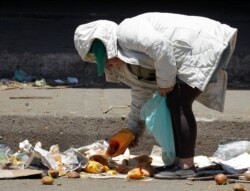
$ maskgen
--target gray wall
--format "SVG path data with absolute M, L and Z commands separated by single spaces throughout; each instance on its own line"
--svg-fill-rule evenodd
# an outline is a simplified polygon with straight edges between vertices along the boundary
M 77 77 L 89 87 L 103 85 L 104 78 L 96 78 L 95 66 L 91 64 L 83 63 L 80 59 L 74 47 L 73 40 L 74 30 L 79 25 L 91 21 L 99 19 L 107 19 L 119 22 L 124 18 L 145 12 L 152 11 L 161 11 L 206 16 L 238 28 L 238 39 L 235 52 L 230 62 L 228 70 L 229 74 L 229 84 L 236 85 L 250 83 L 250 40 L 249 36 L 250 32 L 250 18 L 249 14 L 250 10 L 250 3 L 242 2 L 229 3 L 223 2 L 204 1 L 200 4 L 196 3 L 154 3 L 145 2 L 144 4 L 134 3 L 137 1 L 117 1 L 115 4 L 110 1 L 92 1 L 88 3 L 84 2 L 80 3 L 71 1 L 37 1 L 32 3 L 24 1 L 20 2 L 8 1 L 0 1 L 0 78 L 11 78 L 14 74 L 15 69 L 19 66 L 26 72 L 39 78 L 45 78 L 49 79 L 64 78 L 71 76 Z

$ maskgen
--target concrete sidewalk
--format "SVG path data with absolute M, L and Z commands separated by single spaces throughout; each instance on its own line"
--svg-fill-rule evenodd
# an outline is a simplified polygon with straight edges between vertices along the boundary
M 54 116 L 99 117 L 97 118 L 114 117 L 121 117 L 128 114 L 130 110 L 130 105 L 131 97 L 129 89 L 78 89 L 74 88 L 52 89 L 30 89 L 18 89 L 1 91 L 0 104 L 0 115 L 41 116 L 47 115 Z M 227 90 L 226 96 L 225 111 L 222 113 L 209 109 L 197 102 L 194 103 L 193 109 L 198 121 L 229 120 L 250 120 L 250 91 L 246 90 Z

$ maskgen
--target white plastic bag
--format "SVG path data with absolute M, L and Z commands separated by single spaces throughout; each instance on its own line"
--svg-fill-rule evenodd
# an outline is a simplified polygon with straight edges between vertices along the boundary
M 237 142 L 233 142 L 222 145 L 219 145 L 218 148 L 213 155 L 213 157 L 217 158 L 217 159 L 225 161 L 231 159 L 240 155 L 244 153 L 245 152 L 250 152 L 250 141 L 235 141 Z
M 157 91 L 152 99 L 151 99 L 145 103 L 141 110 L 140 118 L 145 121 L 146 126 L 149 132 L 153 135 L 160 146 L 162 147 L 163 151 L 162 158 L 165 164 L 168 165 L 173 164 L 174 161 L 176 156 L 175 153 L 175 148 L 172 124 L 170 113 L 166 103 L 168 97 L 164 96 L 160 96 L 159 92 Z

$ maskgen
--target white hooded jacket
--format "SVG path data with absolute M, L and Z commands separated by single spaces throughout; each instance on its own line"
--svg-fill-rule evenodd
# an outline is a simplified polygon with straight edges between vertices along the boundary
M 204 17 L 190 16 L 168 13 L 146 13 L 130 18 L 126 19 L 118 25 L 110 21 L 102 20 L 79 26 L 76 30 L 74 39 L 76 48 L 79 54 L 83 60 L 88 61 L 85 57 L 94 39 L 99 38 L 105 44 L 108 54 L 108 58 L 117 57 L 129 64 L 139 65 L 145 68 L 156 70 L 156 83 L 151 81 L 139 81 L 137 77 L 130 73 L 126 65 L 120 68 L 109 71 L 105 71 L 107 81 L 116 82 L 122 82 L 131 87 L 131 94 L 132 98 L 131 109 L 128 120 L 128 127 L 137 134 L 141 134 L 144 129 L 144 124 L 139 118 L 141 107 L 147 100 L 151 98 L 157 87 L 167 88 L 173 86 L 176 82 L 177 78 L 191 86 L 200 89 L 202 93 L 197 100 L 209 108 L 219 111 L 223 111 L 225 94 L 227 82 L 226 68 L 235 47 L 237 33 L 237 29 L 213 20 Z M 118 39 L 119 45 L 116 44 Z M 211 81 L 212 76 L 214 80 Z
M 75 31 L 74 37 L 74 41 L 76 49 L 81 57 L 83 61 L 91 61 L 86 58 L 86 57 L 94 39 L 96 38 L 100 40 L 104 43 L 105 46 L 107 51 L 107 55 L 108 59 L 112 58 L 117 56 L 117 36 L 116 36 L 118 25 L 114 22 L 106 20 L 97 20 L 99 21 L 94 21 L 89 23 L 78 26 Z
M 177 77 L 191 86 L 196 87 L 202 91 L 204 91 L 219 63 L 223 52 L 229 45 L 230 41 L 233 41 L 236 35 L 237 30 L 226 25 L 207 18 L 195 16 L 190 16 L 167 13 L 147 13 L 132 18 L 126 19 L 119 25 L 117 36 L 122 55 L 128 58 L 126 62 L 133 64 L 138 64 L 144 67 L 156 70 L 157 84 L 159 87 L 166 88 L 170 87 L 174 85 Z M 144 60 L 143 56 L 149 57 L 148 62 L 140 62 L 141 58 Z M 231 56 L 235 43 L 234 44 L 230 54 Z M 138 52 L 143 53 L 139 55 Z

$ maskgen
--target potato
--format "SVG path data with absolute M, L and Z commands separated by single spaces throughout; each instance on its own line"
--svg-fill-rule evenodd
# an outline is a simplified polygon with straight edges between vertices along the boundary
M 223 185 L 227 183 L 227 176 L 226 175 L 221 173 L 222 174 L 219 174 L 215 175 L 214 179 L 217 184 L 219 185 Z
M 80 178 L 80 174 L 78 172 L 74 171 L 70 171 L 66 173 L 66 176 L 69 178 Z
M 51 185 L 55 182 L 54 181 L 53 177 L 49 176 L 44 176 L 43 178 L 42 176 L 41 183 L 44 185 Z
M 233 185 L 233 191 L 245 191 L 245 188 L 243 184 L 237 183 Z

